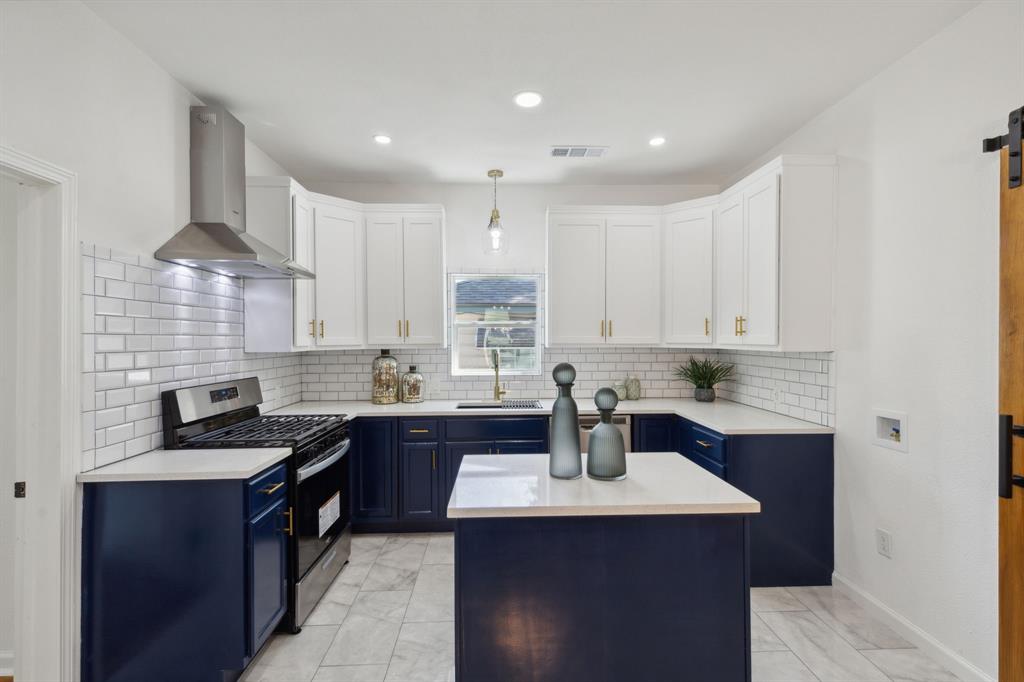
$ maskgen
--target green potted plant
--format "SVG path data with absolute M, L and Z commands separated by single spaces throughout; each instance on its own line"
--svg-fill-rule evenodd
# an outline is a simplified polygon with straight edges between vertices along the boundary
M 691 356 L 687 364 L 680 365 L 673 370 L 676 377 L 693 384 L 695 388 L 694 397 L 698 402 L 712 402 L 716 399 L 715 385 L 730 378 L 734 371 L 734 365 L 719 362 L 710 358 L 698 360 Z

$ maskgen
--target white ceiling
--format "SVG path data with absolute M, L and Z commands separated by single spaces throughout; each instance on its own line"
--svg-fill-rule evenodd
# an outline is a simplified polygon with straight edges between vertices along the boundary
M 964 0 L 867 0 L 702 2 L 502 2 L 456 1 L 384 2 L 274 1 L 248 2 L 87 0 L 87 4 L 202 99 L 223 101 L 246 125 L 249 138 L 301 179 L 358 182 L 487 182 L 487 168 L 505 168 L 505 182 L 561 182 L 607 184 L 719 183 L 823 109 L 978 3 Z M 550 159 L 549 146 L 557 144 L 610 145 L 605 159 Z M 526 111 L 512 104 L 512 95 L 523 90 L 537 90 L 545 96 L 542 106 Z M 385 131 L 395 142 L 384 148 L 370 138 Z M 646 143 L 653 135 L 665 135 L 668 144 L 656 149 Z

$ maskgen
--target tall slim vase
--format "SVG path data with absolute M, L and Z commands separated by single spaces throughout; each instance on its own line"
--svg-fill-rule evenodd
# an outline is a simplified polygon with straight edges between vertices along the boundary
M 575 479 L 582 477 L 582 463 L 579 430 L 579 420 L 577 404 L 570 393 L 576 376 L 576 369 L 570 363 L 560 363 L 554 368 L 552 376 L 558 388 L 558 396 L 553 405 L 550 429 L 550 442 L 549 472 L 552 477 L 564 479 Z

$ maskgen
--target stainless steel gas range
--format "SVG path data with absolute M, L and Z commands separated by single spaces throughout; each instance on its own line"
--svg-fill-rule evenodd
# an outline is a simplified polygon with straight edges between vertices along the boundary
M 191 448 L 232 448 L 291 447 L 293 452 L 289 460 L 289 510 L 290 548 L 289 609 L 281 626 L 291 633 L 296 633 L 350 557 L 351 537 L 349 488 L 350 446 L 348 423 L 344 415 L 259 415 L 262 396 L 258 378 L 251 378 L 167 391 L 162 394 L 163 408 L 164 447 L 168 449 Z

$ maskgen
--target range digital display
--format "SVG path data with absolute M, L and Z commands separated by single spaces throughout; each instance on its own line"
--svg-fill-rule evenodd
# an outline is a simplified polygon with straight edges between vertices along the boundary
M 236 386 L 210 391 L 210 398 L 212 403 L 222 402 L 228 400 L 237 399 L 239 396 L 239 392 Z

